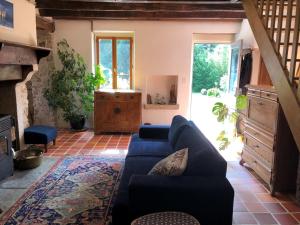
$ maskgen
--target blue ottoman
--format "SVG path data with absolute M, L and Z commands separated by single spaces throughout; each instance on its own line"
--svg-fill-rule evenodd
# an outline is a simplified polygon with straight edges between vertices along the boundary
M 24 138 L 25 144 L 44 144 L 45 148 L 45 152 L 47 152 L 48 143 L 53 142 L 54 146 L 55 144 L 55 143 L 57 135 L 57 130 L 55 127 L 40 125 L 36 125 L 26 128 L 24 131 Z

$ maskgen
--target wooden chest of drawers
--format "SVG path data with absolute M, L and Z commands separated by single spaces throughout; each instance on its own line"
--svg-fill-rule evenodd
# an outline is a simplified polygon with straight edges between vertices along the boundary
M 298 159 L 298 151 L 290 130 L 281 107 L 278 101 L 277 94 L 273 88 L 254 86 L 249 86 L 247 94 L 248 98 L 248 104 L 244 135 L 244 141 L 245 143 L 242 155 L 242 162 L 246 162 L 249 167 L 255 171 L 257 175 L 265 181 L 269 186 L 273 195 L 277 191 L 293 191 L 296 187 L 296 182 Z
M 124 91 L 120 92 L 116 91 L 95 91 L 94 127 L 95 133 L 108 132 L 137 132 L 141 123 L 141 111 L 142 107 L 141 102 L 141 93 L 132 91 Z

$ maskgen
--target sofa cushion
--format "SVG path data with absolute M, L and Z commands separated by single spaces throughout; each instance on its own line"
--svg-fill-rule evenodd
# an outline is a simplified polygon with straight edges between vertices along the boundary
M 136 175 L 147 175 L 147 174 L 153 167 L 157 162 L 164 158 L 165 157 L 159 157 L 141 156 L 137 156 L 135 157 L 130 157 L 126 158 L 124 169 L 121 180 L 120 184 L 119 191 L 126 190 L 128 189 L 128 185 L 131 175 L 135 174 Z
M 188 121 L 183 117 L 179 115 L 173 117 L 169 132 L 168 137 L 169 142 L 172 147 L 174 147 L 177 140 L 180 134 L 183 131 L 184 127 L 185 127 L 190 125 Z
M 144 156 L 146 157 L 140 156 L 138 156 L 134 157 L 129 157 L 125 160 L 125 164 L 120 183 L 117 196 L 115 200 L 113 214 L 119 215 L 117 219 L 115 216 L 114 220 L 119 221 L 124 221 L 116 224 L 129 224 L 126 222 L 131 222 L 129 221 L 125 221 L 130 217 L 130 213 L 128 210 L 129 205 L 128 192 L 128 186 L 130 179 L 132 175 L 147 175 L 147 174 L 155 164 L 163 158 L 164 157 L 156 157 Z
M 138 133 L 134 133 L 131 137 L 131 141 L 129 142 L 147 142 L 145 141 L 151 142 L 155 141 L 164 142 L 168 142 L 168 139 L 158 139 L 148 138 L 144 138 L 140 137 Z
M 142 139 L 136 136 L 133 136 L 128 149 L 127 157 L 136 156 L 153 156 L 164 157 L 169 155 L 173 153 L 174 151 L 172 147 L 170 145 L 168 141 L 154 140 L 150 141 L 147 139 Z
M 176 152 L 168 156 L 160 161 L 152 168 L 148 174 L 149 175 L 171 176 L 180 176 L 185 170 L 187 165 L 188 155 L 188 150 L 189 149 L 185 148 L 184 149 L 176 151 Z
M 143 138 L 160 139 L 168 139 L 168 135 L 170 127 L 170 125 L 141 125 L 139 129 L 139 137 Z
M 193 121 L 189 121 L 190 124 L 195 130 L 201 139 L 208 145 L 209 145 L 211 150 L 219 154 L 218 150 L 216 149 L 215 148 L 212 144 L 207 138 L 194 123 Z
M 185 126 L 178 139 L 175 146 L 175 151 L 185 148 L 189 148 L 188 158 L 188 162 L 187 167 L 183 175 L 192 176 L 225 176 L 226 174 L 227 163 L 208 140 L 206 139 L 204 135 L 202 137 L 200 134 L 194 127 L 190 126 Z

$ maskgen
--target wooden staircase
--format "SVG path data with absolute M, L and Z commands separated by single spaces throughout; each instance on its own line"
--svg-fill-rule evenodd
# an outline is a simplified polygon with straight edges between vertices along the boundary
M 249 22 L 254 34 L 271 79 L 278 93 L 280 102 L 299 150 L 300 152 L 300 86 L 299 82 L 300 72 L 300 42 L 299 38 L 300 24 L 300 0 L 243 0 L 243 5 Z

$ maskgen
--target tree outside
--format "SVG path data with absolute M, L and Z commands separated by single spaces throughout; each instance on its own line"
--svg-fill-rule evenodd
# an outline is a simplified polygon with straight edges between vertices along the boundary
M 226 91 L 228 76 L 229 46 L 220 44 L 194 44 L 193 74 L 192 91 L 194 93 L 202 93 L 209 89 L 213 88 L 217 88 L 224 92 Z

